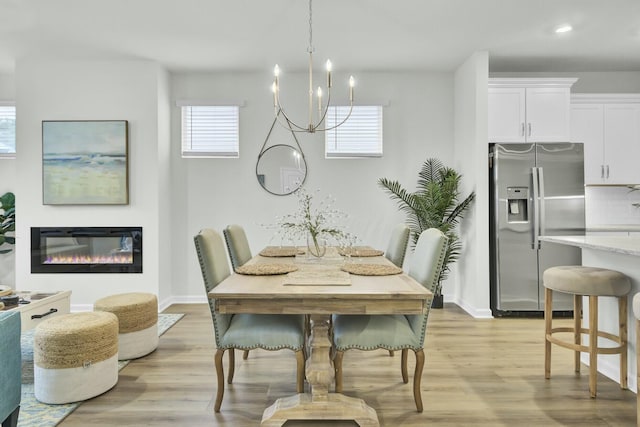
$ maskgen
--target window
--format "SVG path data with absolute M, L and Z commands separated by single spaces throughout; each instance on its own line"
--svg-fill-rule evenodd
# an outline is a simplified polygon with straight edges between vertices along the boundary
M 325 133 L 325 149 L 327 158 L 334 157 L 381 157 L 383 153 L 382 138 L 382 106 L 354 106 L 352 113 L 348 120 L 338 127 Z M 342 121 L 349 111 L 349 106 L 331 106 L 327 112 L 326 125 L 329 128 Z
M 0 157 L 15 157 L 16 149 L 16 110 L 15 105 L 7 103 L 0 103 Z
M 201 105 L 181 105 L 182 113 L 182 157 L 239 157 L 239 106 Z

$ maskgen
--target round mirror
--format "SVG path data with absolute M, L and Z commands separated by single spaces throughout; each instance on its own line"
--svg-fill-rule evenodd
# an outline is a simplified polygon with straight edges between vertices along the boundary
M 259 184 L 267 191 L 275 195 L 287 195 L 292 193 L 302 186 L 305 180 L 307 172 L 306 160 L 300 151 L 290 145 L 278 144 L 270 147 L 263 151 L 259 157 L 256 167 L 256 174 Z

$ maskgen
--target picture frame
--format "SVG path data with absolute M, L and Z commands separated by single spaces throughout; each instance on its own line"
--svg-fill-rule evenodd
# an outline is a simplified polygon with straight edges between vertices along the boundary
M 43 205 L 125 205 L 129 204 L 128 149 L 128 120 L 43 120 L 42 126 L 43 184 Z

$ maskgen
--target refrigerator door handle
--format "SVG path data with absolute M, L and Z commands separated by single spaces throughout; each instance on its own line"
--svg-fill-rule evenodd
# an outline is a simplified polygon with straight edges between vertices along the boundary
M 543 169 L 542 167 L 538 167 L 539 192 L 538 216 L 539 218 L 539 235 L 543 235 L 546 233 L 545 216 L 545 189 Z M 541 243 L 542 242 L 538 241 L 538 249 L 542 248 L 541 247 Z
M 539 208 L 538 204 L 539 192 L 538 169 L 539 168 L 533 167 L 531 168 L 532 176 L 532 181 L 533 193 L 532 197 L 533 217 L 533 229 L 531 247 L 533 249 L 538 249 L 539 239 Z

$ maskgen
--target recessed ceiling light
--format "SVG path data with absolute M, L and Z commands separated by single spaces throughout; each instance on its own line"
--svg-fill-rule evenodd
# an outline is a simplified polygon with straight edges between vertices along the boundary
M 564 33 L 572 31 L 572 26 L 570 25 L 562 25 L 558 27 L 557 27 L 555 31 L 556 33 L 561 34 L 559 33 Z

